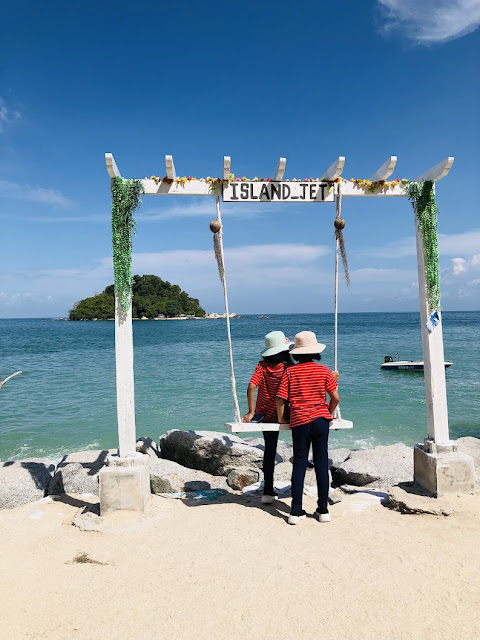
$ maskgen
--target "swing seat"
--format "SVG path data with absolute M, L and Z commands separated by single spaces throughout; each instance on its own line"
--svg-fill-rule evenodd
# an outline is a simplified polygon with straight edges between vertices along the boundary
M 226 430 L 232 433 L 253 432 L 258 432 L 290 430 L 289 424 L 269 423 L 254 423 L 232 422 L 226 422 L 225 425 Z M 353 422 L 351 421 L 339 418 L 340 419 L 335 419 L 330 422 L 330 429 L 333 430 L 349 429 L 353 428 Z

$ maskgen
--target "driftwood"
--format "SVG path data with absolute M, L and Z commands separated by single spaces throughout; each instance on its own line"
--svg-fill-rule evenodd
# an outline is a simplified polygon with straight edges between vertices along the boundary
M 0 390 L 4 384 L 5 385 L 11 378 L 12 378 L 22 373 L 22 371 L 17 371 L 6 378 L 2 381 L 1 376 L 0 379 Z

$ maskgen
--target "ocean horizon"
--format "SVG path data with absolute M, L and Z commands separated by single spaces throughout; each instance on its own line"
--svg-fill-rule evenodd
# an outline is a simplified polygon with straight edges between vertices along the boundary
M 48 457 L 57 459 L 67 452 L 117 447 L 114 341 L 114 323 L 110 321 L 64 321 L 47 318 L 0 319 L 0 373 L 3 378 L 18 370 L 24 372 L 7 383 L 0 391 L 0 459 L 23 459 L 29 457 Z M 422 372 L 386 372 L 380 368 L 385 355 L 400 355 L 401 360 L 422 359 L 419 312 L 346 312 L 339 314 L 338 362 L 342 417 L 354 421 L 353 431 L 331 432 L 330 447 L 362 448 L 397 442 L 412 445 L 426 438 L 425 386 Z M 135 321 L 133 325 L 134 346 L 136 422 L 137 437 L 151 436 L 154 440 L 171 428 L 221 431 L 233 415 L 225 321 L 212 319 L 202 322 Z M 478 372 L 480 365 L 480 311 L 444 311 L 443 318 L 445 359 L 454 363 L 446 372 L 451 437 L 471 436 L 480 437 L 480 383 Z M 239 315 L 231 324 L 237 391 L 242 413 L 246 412 L 246 387 L 262 350 L 264 334 L 278 328 L 292 339 L 296 332 L 306 329 L 315 331 L 320 341 L 328 345 L 321 359 L 329 367 L 333 367 L 333 314 L 260 314 Z M 280 437 L 290 439 L 288 431 Z

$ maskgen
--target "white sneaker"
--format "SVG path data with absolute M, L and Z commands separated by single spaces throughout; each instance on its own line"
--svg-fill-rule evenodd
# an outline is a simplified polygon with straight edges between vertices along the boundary
M 302 520 L 306 519 L 306 514 L 304 514 L 299 516 L 291 515 L 289 516 L 288 520 L 288 524 L 295 525 L 299 524 Z
M 277 497 L 276 495 L 263 495 L 261 498 L 261 502 L 264 504 L 272 504 Z
M 330 513 L 320 513 L 319 511 L 315 511 L 314 516 L 320 523 L 326 522 L 330 522 L 331 521 L 331 517 Z

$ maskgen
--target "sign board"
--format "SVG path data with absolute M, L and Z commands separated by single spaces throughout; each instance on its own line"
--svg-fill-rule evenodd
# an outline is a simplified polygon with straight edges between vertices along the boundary
M 270 181 L 266 182 L 254 181 L 234 181 L 223 187 L 223 202 L 252 202 L 256 201 L 263 202 L 334 202 L 334 188 L 327 183 L 323 182 L 290 182 Z

